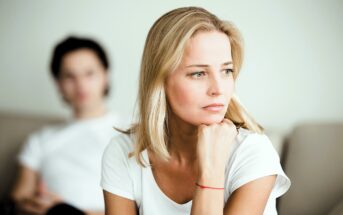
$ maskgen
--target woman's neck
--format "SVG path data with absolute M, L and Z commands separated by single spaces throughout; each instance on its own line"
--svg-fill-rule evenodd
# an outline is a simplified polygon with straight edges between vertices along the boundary
M 181 165 L 186 165 L 193 164 L 196 159 L 196 155 L 198 135 L 198 127 L 190 124 L 184 121 L 178 117 L 173 114 L 169 114 L 169 138 L 168 149 L 172 160 L 177 162 Z

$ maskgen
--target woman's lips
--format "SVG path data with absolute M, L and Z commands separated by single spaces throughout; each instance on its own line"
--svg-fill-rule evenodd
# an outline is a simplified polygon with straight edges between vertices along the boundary
M 213 104 L 203 107 L 204 110 L 215 112 L 222 111 L 224 109 L 224 105 L 222 104 Z

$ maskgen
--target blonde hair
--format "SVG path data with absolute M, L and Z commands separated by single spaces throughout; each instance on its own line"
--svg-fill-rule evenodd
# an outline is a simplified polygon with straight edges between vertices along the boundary
M 167 145 L 168 135 L 167 102 L 165 90 L 165 82 L 168 74 L 176 69 L 181 62 L 187 41 L 200 31 L 217 31 L 225 33 L 229 38 L 233 63 L 233 76 L 235 81 L 242 65 L 243 55 L 242 40 L 239 32 L 233 24 L 227 21 L 223 21 L 203 8 L 195 7 L 186 7 L 173 10 L 165 14 L 156 21 L 150 30 L 146 40 L 141 64 L 139 85 L 138 102 L 139 108 L 138 123 L 126 132 L 133 134 L 136 142 L 133 154 L 140 165 L 144 166 L 141 152 L 147 149 L 151 150 L 164 160 L 168 160 L 169 154 Z M 252 117 L 245 109 L 238 99 L 234 94 L 224 117 L 232 121 L 238 127 L 242 127 L 255 132 L 262 133 L 263 129 Z

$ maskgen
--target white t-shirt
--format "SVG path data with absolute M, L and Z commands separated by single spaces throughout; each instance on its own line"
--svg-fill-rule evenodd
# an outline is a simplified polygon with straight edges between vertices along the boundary
M 104 210 L 103 196 L 101 187 L 98 185 L 101 177 L 101 158 L 104 150 L 112 137 L 119 133 L 113 129 L 113 126 L 119 126 L 123 124 L 121 119 L 114 114 L 109 112 L 102 116 L 97 118 L 82 120 L 72 120 L 60 126 L 48 126 L 30 136 L 19 154 L 19 163 L 36 171 L 39 173 L 48 190 L 56 194 L 66 202 L 78 208 L 85 210 Z
M 104 153 L 102 161 L 102 172 L 101 185 L 104 190 L 119 196 L 135 201 L 139 210 L 139 214 L 150 215 L 189 215 L 191 210 L 192 200 L 184 204 L 179 204 L 172 200 L 162 192 L 155 180 L 150 166 L 143 168 L 136 162 L 135 157 L 128 157 L 128 153 L 132 152 L 134 145 L 133 138 L 127 135 L 119 135 L 111 140 Z M 234 142 L 233 149 L 226 167 L 225 176 L 225 183 L 224 202 L 227 202 L 228 198 L 236 189 L 249 182 L 262 177 L 277 174 L 276 182 L 265 208 L 264 215 L 273 215 L 277 214 L 276 207 L 276 198 L 284 194 L 289 188 L 291 183 L 281 167 L 279 157 L 268 137 L 265 135 L 254 133 L 240 127 L 239 133 Z M 142 155 L 145 163 L 149 164 L 147 150 L 143 150 Z

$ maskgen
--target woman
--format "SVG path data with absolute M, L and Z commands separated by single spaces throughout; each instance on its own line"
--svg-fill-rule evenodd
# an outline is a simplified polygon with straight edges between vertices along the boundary
M 70 107 L 74 117 L 63 125 L 47 127 L 31 135 L 19 155 L 20 168 L 17 180 L 11 195 L 16 205 L 17 213 L 24 214 L 104 214 L 103 194 L 99 185 L 101 170 L 101 156 L 108 142 L 115 133 L 112 127 L 119 122 L 119 117 L 112 112 L 108 112 L 105 102 L 105 98 L 109 92 L 108 76 L 109 68 L 109 63 L 104 50 L 97 42 L 86 38 L 69 37 L 59 43 L 54 50 L 51 63 L 51 73 L 63 99 Z
M 114 138 L 105 151 L 103 158 L 102 180 L 101 184 L 104 190 L 105 206 L 106 214 L 125 215 L 142 214 L 152 215 L 157 214 L 194 214 L 198 215 L 235 214 L 276 214 L 275 199 L 285 193 L 290 188 L 290 181 L 281 168 L 278 155 L 267 136 L 263 134 L 263 129 L 243 108 L 234 93 L 234 86 L 242 64 L 243 52 L 239 32 L 231 23 L 221 20 L 202 8 L 188 7 L 173 10 L 165 14 L 154 23 L 148 35 L 143 53 L 140 77 L 139 96 L 139 121 L 137 125 L 121 136 Z

